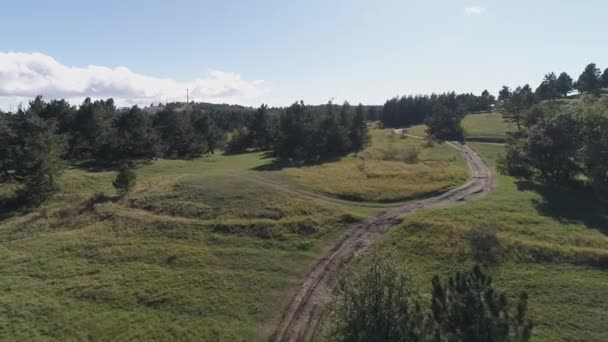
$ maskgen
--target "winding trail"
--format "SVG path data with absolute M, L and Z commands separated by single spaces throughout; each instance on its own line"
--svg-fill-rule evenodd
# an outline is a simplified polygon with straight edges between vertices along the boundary
M 299 285 L 292 293 L 292 297 L 280 314 L 276 324 L 263 340 L 274 342 L 293 341 L 311 341 L 326 306 L 332 299 L 332 291 L 336 285 L 341 271 L 350 265 L 355 258 L 363 254 L 381 235 L 400 222 L 400 217 L 426 208 L 452 204 L 486 195 L 496 187 L 496 181 L 494 175 L 479 155 L 469 147 L 455 142 L 447 142 L 448 145 L 458 150 L 462 155 L 470 170 L 471 178 L 466 184 L 436 196 L 422 199 L 414 200 L 389 209 L 379 216 L 367 219 L 351 226 L 346 234 L 332 245 L 323 256 L 309 270 Z M 398 135 L 403 132 L 395 130 Z

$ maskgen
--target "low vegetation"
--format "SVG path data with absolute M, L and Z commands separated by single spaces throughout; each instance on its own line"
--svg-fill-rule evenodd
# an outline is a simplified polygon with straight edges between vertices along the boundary
M 323 249 L 327 242 L 338 236 L 345 224 L 357 219 L 347 210 L 332 204 L 293 196 L 247 180 L 248 170 L 266 163 L 259 153 L 232 156 L 215 156 L 192 160 L 161 160 L 136 166 L 137 184 L 123 197 L 115 197 L 112 182 L 116 175 L 113 171 L 90 171 L 69 167 L 57 181 L 61 189 L 54 198 L 32 211 L 7 214 L 0 219 L 0 268 L 3 274 L 0 295 L 0 339 L 5 340 L 224 340 L 253 340 L 288 288 L 297 282 L 303 271 Z M 0 189 L 10 192 L 6 183 Z

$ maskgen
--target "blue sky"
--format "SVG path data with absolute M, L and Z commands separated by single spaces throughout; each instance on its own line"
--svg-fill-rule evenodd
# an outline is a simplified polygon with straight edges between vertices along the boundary
M 0 18 L 0 103 L 3 107 L 21 101 L 41 90 L 46 97 L 67 97 L 78 101 L 84 96 L 114 96 L 126 104 L 181 99 L 189 86 L 196 100 L 231 103 L 285 105 L 299 99 L 309 103 L 323 103 L 329 100 L 380 104 L 394 95 L 448 91 L 479 92 L 486 88 L 495 94 L 501 85 L 537 84 L 545 73 L 566 71 L 576 78 L 588 62 L 596 62 L 602 69 L 608 67 L 605 21 L 608 16 L 608 2 L 600 0 L 576 1 L 493 1 L 489 0 L 363 1 L 353 0 L 261 1 L 114 1 L 11 1 L 3 0 Z

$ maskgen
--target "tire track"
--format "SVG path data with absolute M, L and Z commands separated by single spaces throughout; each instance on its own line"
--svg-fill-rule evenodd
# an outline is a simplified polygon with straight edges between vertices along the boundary
M 397 207 L 389 209 L 382 214 L 351 226 L 343 237 L 332 245 L 322 258 L 313 265 L 295 291 L 292 297 L 280 314 L 278 322 L 271 332 L 262 340 L 274 342 L 295 341 L 300 342 L 311 341 L 325 308 L 332 298 L 332 292 L 336 285 L 341 271 L 349 266 L 354 259 L 365 253 L 374 242 L 384 233 L 399 222 L 399 217 L 427 208 L 448 205 L 483 196 L 491 192 L 496 187 L 496 181 L 492 172 L 478 154 L 468 146 L 455 142 L 447 142 L 448 145 L 458 150 L 462 155 L 468 166 L 471 178 L 468 182 L 461 186 L 436 196 L 408 202 Z

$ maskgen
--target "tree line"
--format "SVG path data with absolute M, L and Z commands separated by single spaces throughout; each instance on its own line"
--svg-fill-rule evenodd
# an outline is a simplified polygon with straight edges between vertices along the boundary
M 94 101 L 88 98 L 76 108 L 64 100 L 46 101 L 39 95 L 25 108 L 19 108 L 16 113 L 0 113 L 0 177 L 20 183 L 19 197 L 22 202 L 34 204 L 42 202 L 57 189 L 57 178 L 66 163 L 87 163 L 95 166 L 116 167 L 134 160 L 145 160 L 159 157 L 187 159 L 193 158 L 225 148 L 227 152 L 241 152 L 251 148 L 272 150 L 277 157 L 297 162 L 312 161 L 339 156 L 362 149 L 369 140 L 363 105 L 353 109 L 347 102 L 343 105 L 307 106 L 298 102 L 287 108 L 269 108 L 264 105 L 257 109 L 248 107 L 199 103 L 180 104 L 176 103 L 141 108 L 117 109 L 112 99 Z
M 575 90 L 582 94 L 600 95 L 603 88 L 608 88 L 608 68 L 602 73 L 595 63 L 589 63 L 575 82 L 567 73 L 563 72 L 558 76 L 553 72 L 546 74 L 539 86 L 535 90 L 529 85 L 519 86 L 513 89 L 507 86 L 503 86 L 498 93 L 497 99 L 486 90 L 479 96 L 472 94 L 457 94 L 453 92 L 441 94 L 423 95 L 396 97 L 387 100 L 375 117 L 388 127 L 404 127 L 425 123 L 428 127 L 427 133 L 433 138 L 445 140 L 461 140 L 463 136 L 461 121 L 465 114 L 488 111 L 493 110 L 497 104 L 507 121 L 514 123 L 520 130 L 523 111 L 541 101 L 565 98 Z
M 387 127 L 403 127 L 425 123 L 428 116 L 433 112 L 433 108 L 439 104 L 446 107 L 457 115 L 464 113 L 490 111 L 495 101 L 495 97 L 486 90 L 479 96 L 470 93 L 466 94 L 457 94 L 453 92 L 441 94 L 406 96 L 392 98 L 386 101 L 381 110 L 379 120 Z

